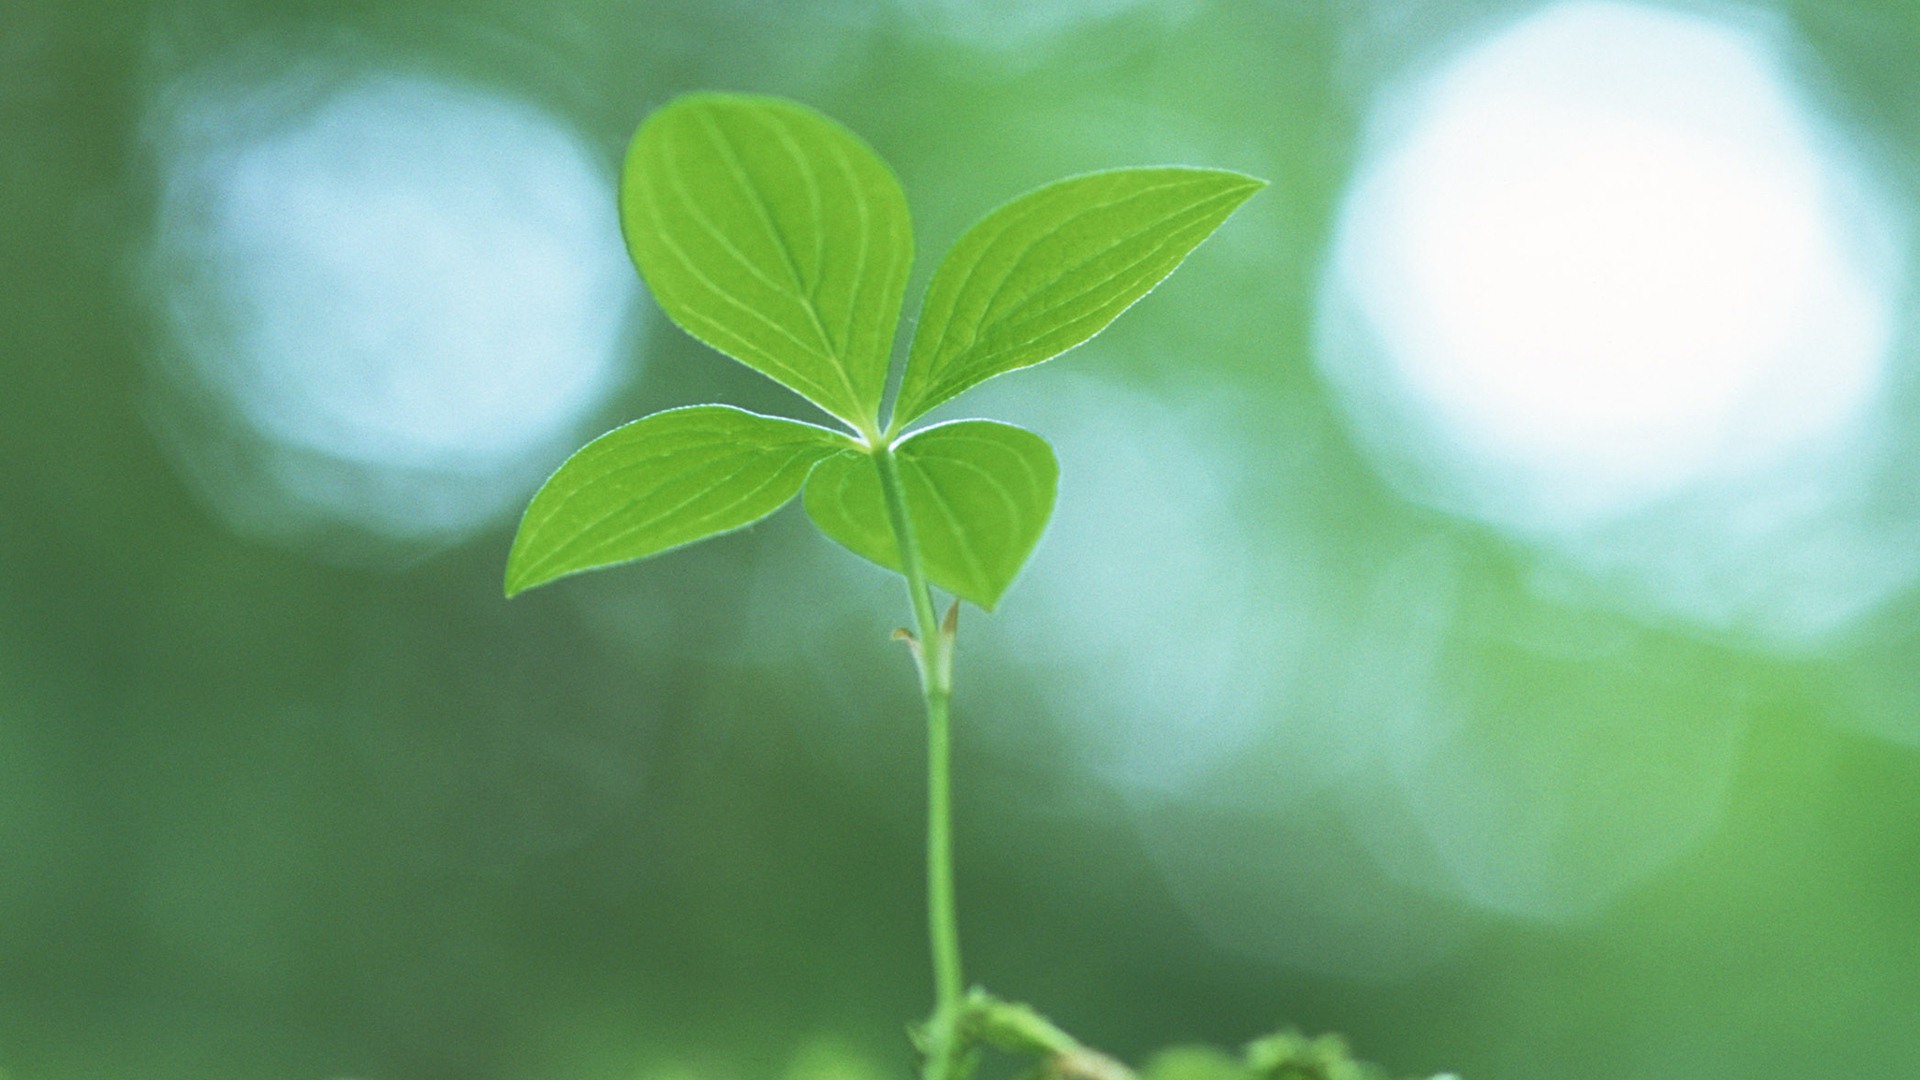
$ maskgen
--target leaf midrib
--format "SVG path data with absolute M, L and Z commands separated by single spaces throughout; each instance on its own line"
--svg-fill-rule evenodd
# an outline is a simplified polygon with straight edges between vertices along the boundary
M 997 329 L 1020 317 L 1034 296 L 1044 291 L 1044 286 L 1023 297 L 1014 307 L 970 326 L 965 344 L 953 344 L 956 338 L 954 310 L 944 312 L 938 338 L 928 350 L 926 364 L 918 365 L 929 373 L 917 381 L 919 392 L 909 401 L 918 413 L 944 399 L 950 386 L 979 365 L 981 348 L 992 348 L 991 356 L 1022 347 L 1044 338 L 1044 334 L 1011 345 L 983 346 Z M 1212 172 L 1157 184 L 1077 210 L 1028 243 L 996 283 L 993 291 L 981 306 L 983 316 L 991 310 L 1007 286 L 1040 246 L 1086 216 L 1110 210 L 1134 201 L 1181 188 L 1203 186 L 1222 177 Z M 1187 215 L 1204 217 L 1220 202 L 1241 194 L 1244 187 L 1236 185 L 1129 230 L 1128 238 L 1152 231 Z M 1026 215 L 1011 214 L 979 248 L 980 254 L 965 270 L 954 288 L 955 299 L 978 272 L 988 252 L 1025 218 L 1042 210 L 1036 206 Z M 1155 258 L 1179 239 L 1176 234 L 1155 247 L 1153 251 L 1104 279 L 1097 287 L 1105 285 Z M 1075 262 L 1052 279 L 1051 285 L 1119 246 L 1115 243 L 1096 254 Z M 1030 316 L 1036 319 L 1073 301 L 1070 297 Z
M 843 347 L 836 346 L 818 311 L 817 290 L 822 273 L 817 270 L 814 283 L 803 282 L 790 241 L 771 219 L 764 196 L 742 164 L 732 144 L 712 116 L 702 112 L 697 116 L 706 135 L 720 154 L 735 182 L 741 187 L 778 251 L 793 283 L 793 290 L 826 351 L 825 356 L 847 395 L 844 404 L 858 415 L 861 405 L 860 396 L 852 384 Z M 824 241 L 827 225 L 812 164 L 794 147 L 790 131 L 768 120 L 782 147 L 794 161 L 807 186 L 819 240 L 816 244 L 816 261 L 824 267 Z M 864 196 L 857 183 L 849 185 L 849 195 L 862 212 L 864 242 L 868 234 L 864 226 L 867 210 Z M 849 307 L 849 327 L 858 320 L 858 296 Z M 860 270 L 864 273 L 866 244 L 860 244 Z
M 700 467 L 686 471 L 633 497 L 620 507 L 596 517 L 576 531 L 575 538 L 555 548 L 528 568 L 533 577 L 557 564 L 595 559 L 603 552 L 658 524 L 753 469 L 757 455 L 744 449 L 729 455 L 737 464 L 715 456 Z M 636 507 L 672 482 L 685 482 L 702 475 L 705 469 L 730 464 L 727 474 L 699 485 L 691 495 L 669 506 L 652 509 L 650 515 L 607 536 L 593 537 L 594 531 Z M 692 519 L 689 524 L 705 522 L 722 515 L 755 498 L 785 475 L 794 463 L 814 448 L 803 446 L 794 449 L 763 481 L 739 496 Z M 653 463 L 669 455 L 659 454 L 633 461 L 602 473 L 596 480 L 605 480 Z M 543 521 L 542 526 L 562 514 L 567 504 L 586 492 L 584 488 L 567 493 Z
M 995 340 L 995 335 L 1013 322 L 1014 313 L 1024 310 L 1024 302 L 990 326 L 983 327 L 966 347 L 954 354 L 949 362 L 942 366 L 938 381 L 929 385 L 944 393 L 951 391 L 956 384 L 962 389 L 971 384 L 967 381 L 984 366 L 991 366 L 995 358 L 1038 344 L 1052 334 L 1069 333 L 1078 322 L 1103 315 L 1097 310 L 1078 317 L 1073 322 L 1012 341 Z M 1187 238 L 1185 230 L 1170 234 L 1145 255 L 1132 261 L 1089 289 L 1036 312 L 1027 313 L 1024 322 L 1031 323 L 1049 315 L 1129 274 L 1136 274 L 1149 267 L 1168 249 L 1184 245 Z M 1211 208 L 1210 204 L 1197 204 L 1194 208 L 1162 218 L 1156 225 L 1172 221 L 1186 213 L 1196 213 L 1199 208 Z M 1106 320 L 1109 324 L 1144 297 L 1145 293 L 1130 301 Z M 1157 275 L 1155 284 L 1170 276 L 1176 265 Z M 1060 354 L 1055 353 L 1032 362 L 1037 364 Z M 1090 337 L 1075 342 L 1069 349 L 1086 343 Z M 1085 266 L 1090 259 L 1077 264 L 1073 269 Z
M 713 295 L 757 320 L 791 342 L 804 353 L 835 365 L 834 357 L 799 338 L 786 326 L 741 299 L 706 275 L 697 262 L 675 239 L 667 224 L 658 189 L 651 183 L 643 185 L 655 235 L 687 272 Z M 697 205 L 681 183 L 678 168 L 668 168 L 667 172 L 680 201 L 687 206 L 687 217 L 695 223 L 743 268 L 769 288 L 778 291 L 779 286 L 770 280 L 707 218 L 694 209 Z M 822 398 L 827 396 L 817 381 L 755 346 L 748 351 L 759 354 L 761 362 L 784 374 L 788 383 L 804 385 Z M 721 331 L 716 336 L 752 344 L 724 323 L 696 310 L 693 314 L 712 330 Z M 662 140 L 662 152 L 669 158 L 676 156 L 671 140 Z

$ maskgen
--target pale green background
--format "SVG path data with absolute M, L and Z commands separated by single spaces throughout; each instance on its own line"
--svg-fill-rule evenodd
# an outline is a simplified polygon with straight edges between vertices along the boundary
M 510 514 L 449 545 L 247 536 L 166 447 L 166 331 L 145 276 L 161 192 L 149 125 L 169 86 L 234 58 L 424 73 L 530 101 L 576 128 L 609 171 L 645 110 L 696 87 L 787 93 L 843 119 L 895 164 L 915 208 L 922 261 L 998 200 L 1072 170 L 1173 160 L 1243 169 L 1274 183 L 1168 284 L 1093 346 L 978 399 L 1054 439 L 1077 532 L 1050 537 L 998 615 L 965 620 L 958 709 L 960 894 L 970 973 L 1125 1056 L 1182 1039 L 1232 1043 L 1284 1022 L 1347 1033 L 1370 1059 L 1483 1080 L 1670 1080 L 1910 1076 L 1920 1069 L 1920 752 L 1914 748 L 1919 601 L 1909 593 L 1810 650 L 1565 598 L 1526 546 L 1397 495 L 1361 454 L 1310 360 L 1314 283 L 1375 79 L 1516 6 L 1304 0 L 1009 4 L 984 27 L 940 2 L 204 3 L 10 0 L 0 15 L 0 1063 L 13 1080 L 316 1077 L 416 1080 L 776 1076 L 802 1050 L 904 1076 L 903 1025 L 929 997 L 919 900 L 919 741 L 910 668 L 885 635 L 906 616 L 893 584 L 823 542 L 796 511 L 710 546 L 502 602 Z M 1881 0 L 1785 9 L 1836 113 L 1897 170 L 1920 153 L 1920 7 Z M 702 399 L 800 414 L 779 390 L 693 344 L 643 305 L 627 351 L 638 374 L 586 427 Z M 1411 803 L 1381 765 L 1329 763 L 1344 723 L 1412 694 L 1457 708 L 1457 788 Z M 1167 791 L 1133 781 L 1190 733 L 1238 732 L 1235 752 Z M 1418 849 L 1411 814 L 1453 814 L 1469 881 Z

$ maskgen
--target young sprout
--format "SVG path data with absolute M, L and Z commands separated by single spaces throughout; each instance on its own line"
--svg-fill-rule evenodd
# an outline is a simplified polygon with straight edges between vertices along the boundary
M 806 512 L 827 538 L 904 577 L 914 622 L 903 632 L 918 670 L 929 731 L 927 851 L 928 918 L 935 987 L 933 1015 L 916 1031 L 927 1080 L 960 1080 L 984 1045 L 1038 1058 L 1048 1074 L 1106 1080 L 1131 1075 L 1122 1065 L 1079 1044 L 1032 1010 L 965 989 L 955 911 L 950 824 L 949 715 L 959 603 L 992 611 L 1041 537 L 1054 505 L 1058 467 L 1047 441 L 1013 425 L 977 418 L 910 428 L 928 411 L 992 377 L 1046 361 L 1090 339 L 1160 282 L 1266 182 L 1228 170 L 1172 166 L 1116 169 L 1066 178 L 1011 200 L 966 230 L 933 272 L 891 407 L 883 405 L 914 250 L 907 201 L 895 175 L 867 144 L 837 123 L 791 100 L 700 93 L 678 98 L 645 119 L 623 166 L 620 208 L 625 244 L 657 303 L 687 333 L 797 392 L 843 425 L 838 429 L 711 404 L 666 410 L 618 427 L 572 455 L 532 498 L 512 547 L 504 580 L 508 596 L 572 574 L 654 555 L 758 522 L 803 492 Z M 941 616 L 934 589 L 954 598 Z

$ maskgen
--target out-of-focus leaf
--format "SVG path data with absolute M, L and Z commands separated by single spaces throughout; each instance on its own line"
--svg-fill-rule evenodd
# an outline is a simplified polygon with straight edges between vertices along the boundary
M 844 437 L 812 425 L 759 415 L 724 405 L 702 405 L 659 412 L 603 435 L 570 457 L 536 494 L 524 516 L 508 559 L 504 591 L 510 595 L 576 572 L 641 558 L 750 524 L 773 512 L 795 495 L 816 463 L 849 443 Z
M 702 94 L 682 97 L 657 110 L 639 127 L 626 157 L 619 203 L 628 250 L 658 303 L 688 333 L 789 387 L 856 428 L 872 427 L 882 396 L 912 255 L 911 225 L 905 196 L 892 172 L 863 141 L 832 120 L 793 102 L 767 97 Z
M 1283 1031 L 1254 1041 L 1245 1048 L 1245 1061 L 1253 1080 L 1389 1080 L 1385 1073 L 1366 1063 L 1355 1060 L 1344 1039 L 1337 1035 L 1327 1034 L 1310 1038 L 1294 1031 Z
M 820 1037 L 803 1044 L 789 1064 L 784 1074 L 784 1080 L 887 1080 L 891 1073 L 882 1069 L 852 1046 L 832 1037 Z
M 1017 574 L 1045 529 L 1055 498 L 1059 468 L 1051 449 L 1041 437 L 1012 425 L 983 420 L 965 420 L 929 427 L 902 440 L 894 449 L 907 508 L 927 576 L 935 585 L 990 611 Z M 823 533 L 861 556 L 899 573 L 901 566 L 876 466 L 869 454 L 851 450 L 824 460 L 807 483 L 804 505 Z
M 1138 1074 L 1140 1080 L 1255 1080 L 1255 1076 L 1241 1061 L 1226 1053 L 1210 1047 L 1176 1047 L 1160 1051 Z
M 895 409 L 895 423 L 904 423 L 987 378 L 1045 361 L 1090 339 L 1162 280 L 1266 182 L 1232 171 L 1185 167 L 1125 168 L 1073 177 L 1041 187 L 998 208 L 966 232 L 942 260 L 929 286 Z

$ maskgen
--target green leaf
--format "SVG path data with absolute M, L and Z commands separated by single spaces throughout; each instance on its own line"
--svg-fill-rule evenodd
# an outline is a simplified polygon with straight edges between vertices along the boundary
M 619 203 L 627 248 L 659 305 L 689 334 L 789 387 L 859 430 L 875 426 L 912 257 L 911 223 L 904 194 L 892 172 L 863 141 L 835 122 L 797 103 L 766 97 L 702 94 L 682 97 L 657 110 L 639 127 L 626 157 Z
M 1343 1038 L 1331 1034 L 1310 1038 L 1293 1031 L 1284 1031 L 1254 1041 L 1245 1047 L 1244 1058 L 1248 1071 L 1255 1080 L 1390 1080 L 1385 1074 L 1369 1064 L 1355 1061 Z
M 986 610 L 992 610 L 1037 543 L 1051 514 L 1059 471 L 1052 450 L 1041 437 L 1014 426 L 987 420 L 964 420 L 929 427 L 902 440 L 894 448 L 905 499 L 926 574 L 934 584 Z M 901 565 L 875 463 L 869 454 L 855 449 L 825 459 L 806 483 L 805 507 L 817 526 L 830 538 L 879 565 L 900 573 Z
M 1139 1074 L 1140 1080 L 1256 1080 L 1257 1075 L 1231 1056 L 1214 1048 L 1195 1046 L 1180 1046 L 1159 1051 Z
M 645 557 L 751 524 L 779 508 L 797 494 L 813 466 L 849 443 L 846 438 L 826 429 L 719 405 L 702 405 L 660 412 L 622 426 L 593 441 L 569 458 L 536 494 L 522 520 L 508 559 L 504 589 L 508 596 L 573 573 Z
M 894 413 L 895 425 L 904 423 L 986 379 L 1047 360 L 1090 339 L 1167 276 L 1246 200 L 1265 186 L 1265 181 L 1230 171 L 1180 167 L 1117 169 L 1074 177 L 1041 187 L 998 208 L 966 232 L 943 259 L 928 288 Z

